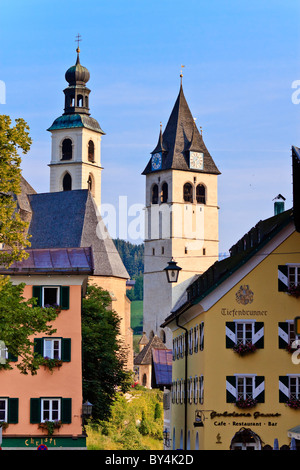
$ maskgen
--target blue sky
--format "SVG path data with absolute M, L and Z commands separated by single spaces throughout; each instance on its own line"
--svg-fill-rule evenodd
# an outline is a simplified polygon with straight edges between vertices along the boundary
M 98 0 L 74 1 L 0 0 L 0 79 L 6 83 L 6 104 L 0 104 L 0 113 L 24 118 L 30 126 L 33 142 L 30 152 L 23 160 L 23 175 L 39 193 L 49 191 L 50 133 L 46 130 L 64 109 L 65 70 L 76 62 L 75 35 L 81 34 L 81 63 L 89 69 L 91 76 L 89 83 L 91 115 L 97 119 L 106 134 L 102 141 L 102 202 L 118 205 L 119 196 L 127 196 L 129 205 L 144 202 L 145 177 L 141 174 L 157 141 L 160 122 L 165 126 L 179 91 L 181 65 L 185 64 L 183 82 L 184 92 L 197 124 L 203 128 L 204 141 L 222 174 L 219 178 L 219 225 L 220 251 L 224 252 L 257 222 L 273 214 L 273 198 L 280 193 L 286 197 L 286 208 L 292 207 L 291 162 L 291 145 L 300 146 L 299 125 L 300 105 L 292 103 L 292 83 L 300 78 L 300 50 L 299 31 L 300 5 L 298 0 L 245 1 L 241 0 L 188 0 L 184 2 L 176 0 Z

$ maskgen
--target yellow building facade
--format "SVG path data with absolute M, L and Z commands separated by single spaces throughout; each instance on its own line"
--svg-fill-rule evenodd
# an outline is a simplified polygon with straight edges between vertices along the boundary
M 300 299 L 294 294 L 300 281 L 300 251 L 300 234 L 295 227 L 295 206 L 294 210 L 286 211 L 260 222 L 232 248 L 230 257 L 216 263 L 190 285 L 163 325 L 173 330 L 172 408 L 171 435 L 173 449 L 226 450 L 257 450 L 271 448 L 278 443 L 280 448 L 293 444 L 300 445 L 300 366 L 293 320 L 299 315 Z

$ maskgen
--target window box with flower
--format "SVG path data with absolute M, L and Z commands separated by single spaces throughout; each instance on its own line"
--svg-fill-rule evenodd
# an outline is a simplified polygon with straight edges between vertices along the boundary
M 55 429 L 59 429 L 61 427 L 62 423 L 60 420 L 56 420 L 52 421 L 50 420 L 46 420 L 40 423 L 39 424 L 39 428 L 40 428 L 47 431 L 49 436 L 52 436 L 55 430 Z
M 43 358 L 42 362 L 43 366 L 47 368 L 51 371 L 56 367 L 61 367 L 63 363 L 63 361 L 59 359 L 53 359 L 46 356 L 46 357 Z
M 232 350 L 241 356 L 243 356 L 247 354 L 252 353 L 256 351 L 256 347 L 252 342 L 249 342 L 245 343 L 239 343 L 234 345 Z
M 286 405 L 293 409 L 299 409 L 300 407 L 300 399 L 298 398 L 289 398 L 286 403 Z
M 296 298 L 299 298 L 300 296 L 300 284 L 296 285 L 290 285 L 287 290 L 288 294 Z
M 249 397 L 245 398 L 238 398 L 235 404 L 239 408 L 251 408 L 257 405 L 257 400 L 253 398 Z

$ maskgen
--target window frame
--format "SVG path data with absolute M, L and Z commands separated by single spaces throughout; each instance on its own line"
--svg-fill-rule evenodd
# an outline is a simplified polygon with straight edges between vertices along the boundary
M 43 423 L 47 421 L 60 421 L 61 419 L 61 399 L 56 397 L 54 398 L 48 397 L 44 397 L 46 398 L 41 398 L 41 417 L 40 415 L 41 421 L 39 422 Z M 58 417 L 53 419 L 53 412 L 57 411 L 53 409 L 53 404 L 54 400 L 58 402 L 58 407 L 57 414 L 58 412 Z M 49 405 L 49 410 L 45 410 L 44 405 L 45 401 L 49 401 L 50 407 Z M 45 411 L 49 411 L 49 418 L 45 418 L 44 415 Z
M 235 340 L 237 345 L 243 344 L 244 345 L 253 343 L 254 333 L 255 333 L 254 328 L 254 326 L 255 322 L 251 320 L 250 321 L 244 320 L 240 320 L 242 321 L 236 321 L 235 324 Z M 248 332 L 246 327 L 251 325 L 251 337 L 249 338 L 246 337 Z M 242 336 L 239 340 L 238 335 L 238 327 L 242 327 Z
M 0 400 L 1 403 L 3 401 L 5 406 L 4 407 L 4 419 L 1 419 L 0 417 L 0 422 L 2 422 L 7 423 L 8 421 L 8 398 L 4 397 L 1 397 Z
M 46 286 L 42 286 L 42 306 L 45 307 L 45 305 L 50 305 L 49 303 L 45 304 L 45 289 L 55 289 L 57 290 L 56 295 L 56 304 L 50 304 L 53 305 L 59 305 L 60 303 L 60 286 L 50 286 L 44 285 Z
M 50 359 L 62 360 L 62 339 L 60 338 L 43 338 L 43 356 L 44 358 L 48 357 Z M 46 343 L 50 343 L 51 345 L 51 349 L 50 356 L 47 354 L 46 353 Z M 54 348 L 54 344 L 57 340 L 58 344 L 58 348 Z M 54 350 L 58 351 L 58 357 L 53 357 L 55 356 L 54 352 L 56 351 Z
M 255 382 L 255 375 L 249 374 L 241 374 L 236 376 L 236 400 L 245 399 L 249 398 L 252 399 L 254 398 Z M 247 384 L 247 380 L 251 381 L 250 388 L 251 388 L 251 392 L 247 391 L 247 387 L 249 387 L 249 384 Z M 242 392 L 239 392 L 239 381 L 242 381 Z
M 288 273 L 288 288 L 296 286 L 295 287 L 300 285 L 300 265 L 298 264 L 289 264 L 287 265 Z M 291 282 L 291 276 L 295 277 L 294 278 L 294 282 Z M 292 275 L 290 271 L 292 270 L 292 269 L 296 271 Z
M 288 382 L 289 398 L 299 400 L 300 398 L 300 375 L 296 375 L 288 375 Z M 295 384 L 296 393 L 294 395 L 291 390 L 293 386 L 291 382 L 291 380 L 295 380 L 296 381 Z

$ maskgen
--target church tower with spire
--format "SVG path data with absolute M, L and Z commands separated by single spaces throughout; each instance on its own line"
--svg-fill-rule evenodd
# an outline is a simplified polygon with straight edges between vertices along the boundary
M 76 63 L 66 71 L 65 78 L 69 85 L 64 89 L 65 100 L 64 113 L 56 119 L 48 130 L 52 135 L 52 150 L 50 166 L 50 192 L 66 191 L 80 189 L 89 189 L 98 208 L 101 203 L 101 138 L 104 134 L 98 122 L 90 116 L 89 105 L 89 100 L 90 90 L 86 85 L 90 77 L 88 69 L 81 65 L 79 56 L 80 50 L 78 46 Z
M 161 324 L 170 313 L 180 295 L 195 276 L 204 272 L 218 259 L 218 221 L 217 180 L 220 173 L 204 143 L 202 132 L 198 130 L 184 95 L 181 75 L 181 82 L 178 96 L 164 131 L 160 128 L 158 141 L 143 172 L 146 177 L 146 191 L 144 271 L 144 300 L 143 304 L 144 330 L 149 339 L 155 334 L 165 342 L 168 348 L 172 348 L 171 330 L 161 328 Z M 177 283 L 168 283 L 164 269 L 172 259 L 182 268 Z

